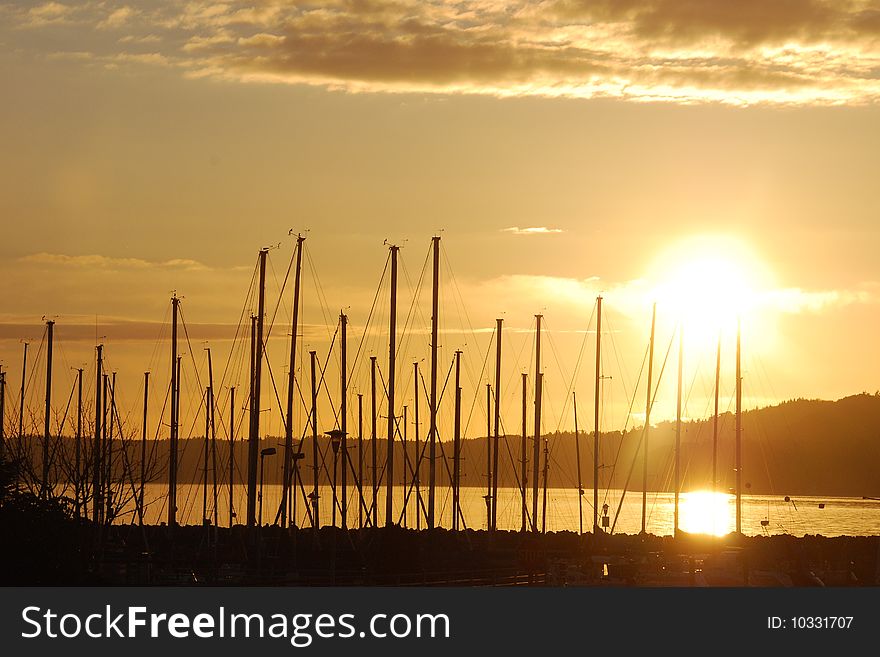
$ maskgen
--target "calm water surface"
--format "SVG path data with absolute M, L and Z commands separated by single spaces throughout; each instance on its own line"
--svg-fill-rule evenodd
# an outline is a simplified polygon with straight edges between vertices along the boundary
M 743 532 L 749 535 L 773 534 L 868 535 L 880 535 L 880 502 L 855 498 L 794 496 L 787 502 L 783 496 L 743 496 Z M 682 530 L 723 535 L 735 529 L 735 499 L 732 495 L 699 491 L 682 493 L 680 507 Z M 641 527 L 642 495 L 640 491 L 628 492 L 617 515 L 621 490 L 600 491 L 600 518 L 603 504 L 608 504 L 609 525 L 616 523 L 615 533 L 637 534 Z M 547 531 L 579 530 L 578 494 L 574 489 L 549 489 L 547 497 Z M 647 531 L 664 536 L 673 532 L 674 496 L 670 493 L 647 493 Z M 178 523 L 200 525 L 203 505 L 203 487 L 189 484 L 178 487 Z M 521 525 L 521 492 L 514 488 L 499 489 L 498 529 L 520 530 Z M 486 529 L 485 489 L 463 488 L 461 504 L 465 527 Z M 145 490 L 146 522 L 153 524 L 167 519 L 167 485 L 150 483 Z M 281 486 L 265 485 L 263 492 L 263 523 L 274 522 L 281 497 Z M 438 487 L 436 514 L 441 526 L 451 526 L 451 489 Z M 319 515 L 322 526 L 331 524 L 333 492 L 330 486 L 320 486 Z M 229 487 L 218 488 L 218 517 L 220 526 L 228 525 Z M 246 488 L 237 485 L 233 491 L 233 507 L 238 515 L 237 521 L 244 522 L 246 510 Z M 589 531 L 592 524 L 592 490 L 586 490 L 582 501 L 584 530 Z M 350 526 L 357 526 L 359 518 L 357 493 L 349 488 L 348 518 Z M 406 526 L 416 527 L 417 498 L 413 490 L 407 503 Z M 297 496 L 296 517 L 300 526 L 310 526 L 301 491 Z M 405 492 L 402 485 L 394 488 L 394 508 L 400 520 Z M 381 488 L 377 501 L 379 523 L 384 524 L 385 493 Z M 129 504 L 120 522 L 130 522 L 134 506 Z M 213 494 L 209 487 L 208 498 L 209 516 L 213 516 Z M 371 505 L 370 491 L 365 490 L 366 504 Z M 540 519 L 542 501 L 539 490 L 538 509 Z M 532 503 L 530 493 L 526 499 L 531 513 Z M 340 514 L 337 509 L 336 525 L 340 524 Z M 427 505 L 427 495 L 423 490 L 423 503 Z

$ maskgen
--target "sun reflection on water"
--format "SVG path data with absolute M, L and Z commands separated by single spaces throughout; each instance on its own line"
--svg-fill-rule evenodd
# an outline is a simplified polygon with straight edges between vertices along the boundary
M 682 494 L 680 504 L 680 527 L 684 532 L 723 536 L 733 531 L 735 522 L 733 503 L 733 496 L 728 494 L 709 491 L 693 491 Z

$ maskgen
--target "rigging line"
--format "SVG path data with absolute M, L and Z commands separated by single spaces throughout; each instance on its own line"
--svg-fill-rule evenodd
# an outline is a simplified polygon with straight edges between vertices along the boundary
M 469 433 L 469 425 L 473 415 L 474 410 L 481 395 L 481 391 L 479 389 L 479 385 L 474 385 L 475 390 L 468 416 L 463 431 L 464 434 Z M 496 329 L 493 329 L 491 338 L 488 345 L 479 376 L 479 381 L 483 381 L 483 376 L 486 371 L 489 357 L 492 350 L 492 346 L 494 342 Z
M 412 286 L 408 271 L 402 259 L 400 261 L 405 280 L 412 291 L 412 300 L 403 325 L 401 336 L 407 336 L 407 343 L 409 340 L 410 321 L 415 321 L 415 314 L 421 315 L 419 304 L 423 290 L 423 283 L 433 247 L 433 242 L 427 251 L 416 287 Z M 396 355 L 400 358 L 400 354 L 404 349 L 404 339 L 401 340 L 397 347 Z M 421 318 L 424 323 L 424 317 Z
M 610 533 L 613 533 L 622 506 L 635 465 L 635 461 L 643 445 L 645 435 L 648 428 L 648 423 L 646 417 L 646 423 L 639 440 L 639 442 L 623 489 L 618 507 Z M 675 332 L 673 332 L 663 361 L 651 401 L 649 408 L 652 410 L 658 395 L 661 381 L 665 370 L 675 337 Z
M 589 329 L 593 324 L 594 319 L 598 302 L 594 302 L 584 335 L 571 377 L 566 392 L 565 399 L 557 427 L 557 432 L 559 431 L 568 408 L 568 401 L 575 386 L 577 377 L 580 371 L 582 361 L 588 338 L 590 334 Z M 558 356 L 556 351 L 555 344 L 550 334 L 548 327 L 548 335 L 551 347 L 554 353 L 554 358 L 557 362 L 557 366 L 559 366 Z M 561 367 L 559 372 L 562 373 Z
M 459 305 L 463 312 L 475 346 L 477 343 L 477 336 L 472 323 L 458 283 L 457 278 L 453 269 L 445 247 L 441 240 L 440 247 L 440 252 L 448 273 L 453 285 L 452 285 L 454 292 L 458 295 Z
M 612 463 L 611 470 L 608 480 L 608 486 L 605 491 L 603 503 L 609 502 L 609 493 L 620 457 L 622 449 L 623 443 L 626 437 L 629 424 L 632 414 L 638 385 L 643 375 L 648 356 L 649 347 L 646 347 L 642 362 L 633 392 L 633 394 L 630 398 L 630 404 L 625 419 L 624 425 L 621 431 L 616 454 Z
M 354 380 L 354 372 L 358 364 L 358 360 L 362 350 L 366 337 L 379 297 L 388 268 L 391 256 L 389 250 L 376 292 L 366 321 L 364 327 L 360 340 L 347 376 L 348 380 Z
M 268 342 L 278 311 L 284 299 L 284 294 L 295 259 L 296 253 L 296 248 L 294 248 L 283 280 L 279 290 L 277 299 L 266 335 L 265 341 Z M 277 286 L 277 276 L 271 259 L 267 258 L 274 278 Z
M 252 276 L 242 308 L 239 315 L 239 320 L 232 341 L 232 345 L 227 356 L 227 359 L 222 372 L 218 388 L 222 390 L 227 380 L 227 374 L 231 374 L 229 371 L 232 361 L 233 355 L 236 349 L 236 344 L 243 351 L 243 344 L 239 344 L 239 337 L 247 315 L 248 315 L 248 309 L 253 297 L 253 293 L 258 274 L 259 265 L 255 264 L 252 274 Z M 239 376 L 242 368 L 243 367 L 239 366 Z
M 621 385 L 623 388 L 625 398 L 630 398 L 628 387 L 629 373 L 626 368 L 625 363 L 620 360 L 620 351 L 617 346 L 615 336 L 617 333 L 616 329 L 612 326 L 614 313 L 612 308 L 611 313 L 607 308 L 604 313 L 604 318 L 607 328 L 606 333 L 609 337 L 617 366 L 618 371 L 621 375 Z M 642 373 L 640 370 L 639 379 Z M 644 368 L 644 359 L 642 365 Z
M 317 274 L 316 268 L 310 254 L 310 248 L 306 247 L 304 250 L 309 268 L 312 275 L 312 281 L 315 286 L 320 308 L 324 319 L 324 325 L 326 329 L 331 323 L 329 312 L 329 307 L 323 287 Z M 327 333 L 328 339 L 330 335 L 329 327 Z M 306 246 L 305 241 L 302 246 Z

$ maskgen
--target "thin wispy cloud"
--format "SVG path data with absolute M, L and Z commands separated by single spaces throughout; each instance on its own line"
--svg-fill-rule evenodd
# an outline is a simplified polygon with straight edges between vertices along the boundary
M 99 255 L 76 255 L 58 254 L 41 252 L 24 256 L 18 259 L 22 263 L 38 265 L 74 268 L 87 268 L 121 270 L 175 269 L 192 270 L 208 270 L 207 266 L 195 260 L 187 259 L 174 259 L 160 262 L 134 258 L 122 258 Z
M 536 235 L 559 234 L 565 232 L 561 229 L 557 228 L 551 228 L 543 226 L 535 227 L 526 227 L 522 228 L 515 226 L 501 229 L 502 232 L 518 235 Z
M 874 103 L 880 95 L 880 4 L 875 0 L 830 1 L 818 0 L 704 0 L 547 0 L 539 3 L 480 0 L 417 2 L 413 0 L 376 1 L 332 0 L 317 5 L 279 0 L 210 2 L 196 0 L 181 3 L 168 1 L 155 3 L 94 2 L 68 5 L 57 2 L 4 5 L 13 26 L 48 29 L 66 25 L 76 52 L 93 43 L 96 24 L 106 33 L 121 32 L 111 44 L 118 48 L 120 36 L 132 36 L 128 46 L 137 47 L 136 39 L 153 35 L 161 38 L 163 57 L 181 67 L 189 77 L 315 85 L 364 92 L 411 92 L 621 99 L 689 103 L 832 105 Z M 96 55 L 113 55 L 106 48 Z

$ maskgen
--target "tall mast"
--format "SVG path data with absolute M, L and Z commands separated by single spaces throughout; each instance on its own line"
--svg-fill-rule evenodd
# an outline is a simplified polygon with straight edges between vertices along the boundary
M 429 410 L 430 414 L 429 435 L 429 489 L 428 512 L 428 528 L 433 529 L 435 525 L 436 469 L 437 411 L 437 365 L 439 294 L 439 251 L 440 235 L 432 237 L 433 261 L 431 336 L 431 373 Z
M 495 376 L 495 395 L 494 430 L 492 448 L 492 490 L 491 494 L 492 508 L 491 528 L 494 532 L 497 527 L 498 464 L 500 429 L 501 380 L 502 348 L 502 330 L 503 320 L 499 318 L 496 322 L 496 353 Z
M 83 404 L 82 391 L 83 368 L 77 368 L 77 422 L 75 448 L 74 480 L 75 494 L 75 511 L 77 519 L 81 516 L 82 508 L 81 509 L 83 488 L 82 481 L 82 458 L 83 448 L 82 441 L 83 437 L 82 428 L 82 408 Z M 142 507 L 142 498 L 141 500 L 141 509 Z
M 544 450 L 544 460 L 542 474 L 542 533 L 546 533 L 547 515 L 546 517 L 547 504 L 548 482 L 549 460 L 549 442 L 547 438 L 543 438 Z M 541 374 L 541 379 L 543 378 L 543 374 Z
M 525 533 L 527 526 L 527 500 L 526 496 L 527 484 L 527 384 L 528 374 L 524 371 L 521 375 L 522 379 L 522 415 L 521 440 L 521 531 Z
M 250 431 L 248 443 L 248 488 L 247 517 L 248 527 L 254 527 L 256 523 L 257 473 L 260 445 L 261 376 L 262 370 L 265 308 L 265 284 L 267 249 L 263 248 L 259 253 L 259 264 L 258 311 L 256 321 L 256 331 L 254 348 L 253 389 L 253 397 L 250 412 Z
M 679 330 L 678 369 L 676 415 L 674 470 L 674 536 L 677 536 L 679 531 L 679 509 L 681 482 L 680 461 L 682 418 L 682 388 L 683 366 L 683 325 L 680 325 Z
M 0 460 L 3 460 L 5 455 L 5 399 L 6 377 L 6 373 L 2 371 L 2 365 L 0 365 Z M 77 514 L 78 516 L 79 508 L 79 501 L 78 496 L 76 498 Z
M 652 389 L 653 367 L 654 344 L 656 320 L 656 303 L 653 303 L 652 318 L 649 346 L 648 372 L 646 402 L 646 413 L 643 443 L 643 469 L 642 492 L 641 529 L 641 533 L 646 533 L 647 501 L 648 461 L 648 454 L 650 423 L 650 417 L 652 402 Z
M 736 530 L 737 534 L 742 534 L 742 441 L 741 443 L 742 433 L 741 415 L 742 409 L 742 387 L 741 364 L 741 328 L 740 321 L 738 318 L 737 324 L 736 359 L 736 441 L 735 446 L 736 452 L 735 456 L 736 462 Z
M 491 458 L 492 446 L 492 410 L 491 399 L 492 395 L 491 384 L 486 383 L 486 417 L 487 421 L 486 442 L 486 475 L 487 491 L 484 497 L 486 505 L 487 519 L 487 530 L 492 532 L 492 462 Z
M 179 367 L 178 352 L 178 320 L 179 300 L 174 293 L 172 297 L 172 338 L 171 383 L 171 416 L 170 429 L 168 495 L 168 525 L 172 530 L 176 524 L 176 514 L 177 510 L 176 499 L 177 469 L 179 398 L 178 392 L 179 388 L 178 371 Z
M 600 455 L 600 408 L 601 392 L 600 388 L 601 376 L 601 348 L 602 296 L 597 296 L 596 354 L 594 412 L 594 443 L 593 466 L 593 535 L 597 535 L 599 530 L 598 517 L 598 498 Z
M 301 279 L 302 249 L 305 238 L 298 233 L 296 244 L 296 257 L 293 307 L 291 329 L 291 338 L 289 360 L 284 452 L 281 509 L 281 528 L 287 527 L 288 508 L 290 504 L 291 472 L 293 453 L 293 414 L 295 387 L 295 366 Z
M 395 382 L 396 348 L 397 296 L 397 259 L 399 247 L 391 244 L 390 248 L 391 266 L 389 334 L 388 406 L 386 476 L 385 525 L 390 527 L 393 523 L 394 455 L 395 411 Z
M 248 393 L 249 397 L 247 409 L 249 414 L 248 439 L 246 454 L 248 465 L 250 462 L 251 442 L 250 437 L 252 433 L 253 425 L 253 410 L 255 406 L 255 366 L 257 334 L 257 322 L 256 315 L 250 314 L 251 332 L 250 339 L 249 388 Z M 248 469 L 246 483 L 246 507 L 249 507 L 249 499 L 251 498 L 250 479 L 250 468 Z M 251 517 L 248 508 L 246 508 L 246 520 L 247 526 L 251 526 L 249 518 Z M 256 509 L 254 509 L 254 516 L 256 513 Z
M 456 350 L 455 355 L 455 410 L 453 444 L 453 477 L 452 494 L 453 498 L 452 503 L 452 530 L 459 530 L 460 498 L 460 478 L 461 424 L 461 392 L 460 382 L 461 350 Z
M 343 529 L 347 529 L 347 476 L 349 460 L 348 453 L 347 408 L 348 385 L 347 380 L 347 329 L 348 317 L 342 312 L 340 316 L 341 330 L 341 429 L 342 433 L 341 440 L 342 463 L 341 484 L 341 525 Z
M 110 385 L 110 375 L 104 374 L 104 390 L 103 399 L 104 405 L 103 412 L 104 422 L 103 426 L 104 432 L 103 436 L 105 449 L 104 464 L 105 471 L 103 475 L 104 481 L 105 494 L 104 498 L 105 504 L 105 522 L 112 522 L 112 458 L 113 418 L 112 414 L 113 404 L 115 400 L 115 394 Z M 115 381 L 115 371 L 113 374 Z
M 532 530 L 537 532 L 538 502 L 538 494 L 540 459 L 541 419 L 541 323 L 542 315 L 535 315 L 536 321 L 536 337 L 535 356 L 536 360 L 535 381 L 535 409 L 533 463 L 532 519 Z
M 377 499 L 378 483 L 377 478 L 378 474 L 377 451 L 377 409 L 376 386 L 376 376 L 377 356 L 371 356 L 371 436 L 371 493 L 372 527 L 378 527 L 378 504 Z
M 358 493 L 359 497 L 358 514 L 358 527 L 363 529 L 364 523 L 364 516 L 363 512 L 364 508 L 363 481 L 363 460 L 364 456 L 363 451 L 363 394 L 358 392 L 358 469 Z
M 579 535 L 583 534 L 583 496 L 584 492 L 582 484 L 581 459 L 579 435 L 577 417 L 577 413 L 576 392 L 572 391 L 573 403 L 574 422 L 575 436 L 576 463 L 577 475 L 578 499 L 579 531 Z
M 319 509 L 319 459 L 318 436 L 317 411 L 317 403 L 318 393 L 316 371 L 316 350 L 309 351 L 310 361 L 311 401 L 311 415 L 313 452 L 312 450 L 313 464 L 313 490 L 312 494 L 313 514 L 313 529 L 320 529 Z
M 103 373 L 103 345 L 99 344 L 96 347 L 96 361 L 95 412 L 93 458 L 92 481 L 92 500 L 93 504 L 92 519 L 95 523 L 100 522 L 101 512 L 103 508 L 101 485 L 102 464 L 101 421 L 102 417 L 101 412 L 102 405 L 101 400 Z
M 213 380 L 213 373 L 211 353 L 211 349 L 207 348 L 208 364 L 208 408 L 210 412 L 211 455 L 212 465 L 212 471 L 213 523 L 216 537 L 216 528 L 218 525 L 218 498 L 217 475 L 217 452 L 216 437 L 215 414 L 215 402 Z
M 406 467 L 408 462 L 407 440 L 408 436 L 408 406 L 404 405 L 402 411 L 402 420 L 403 424 L 402 437 L 402 450 L 403 455 L 401 481 L 402 481 L 402 490 L 404 494 L 403 511 L 402 515 L 404 528 L 408 528 L 408 496 L 406 495 L 407 479 Z
M 50 448 L 49 450 L 50 434 L 51 396 L 53 356 L 53 351 L 54 321 L 50 320 L 46 322 L 47 330 L 47 358 L 45 408 L 44 427 L 43 455 L 41 489 L 41 495 L 44 499 L 48 497 L 49 490 Z
M 19 422 L 18 432 L 19 440 L 23 439 L 23 427 L 24 409 L 27 368 L 27 362 L 28 342 L 23 342 L 23 350 L 22 373 L 20 395 Z
M 232 528 L 235 515 L 233 500 L 234 485 L 235 447 L 234 425 L 235 419 L 235 387 L 230 387 L 230 413 L 229 428 L 228 432 L 229 436 L 229 479 L 228 486 L 229 508 L 229 527 Z
M 719 415 L 720 377 L 721 353 L 721 337 L 719 332 L 716 354 L 715 385 L 714 396 L 713 433 L 712 468 L 712 488 L 713 492 L 717 492 L 717 459 Z
M 413 362 L 414 374 L 414 388 L 413 392 L 414 396 L 413 402 L 414 408 L 414 440 L 416 448 L 416 453 L 413 476 L 417 502 L 416 515 L 416 528 L 420 530 L 421 526 L 422 509 L 420 484 L 421 454 L 419 410 L 420 406 L 419 399 L 419 370 L 418 361 Z
M 138 519 L 139 525 L 143 526 L 144 497 L 146 478 L 146 450 L 148 427 L 147 429 L 148 414 L 149 370 L 144 375 L 143 417 L 142 424 L 142 433 L 140 463 L 140 482 L 137 507 L 138 511 Z M 81 378 L 82 370 L 79 370 Z
M 203 492 L 202 525 L 204 526 L 208 511 L 208 473 L 210 442 L 210 422 L 209 399 L 209 386 L 206 386 L 204 390 L 205 425 L 203 459 Z

